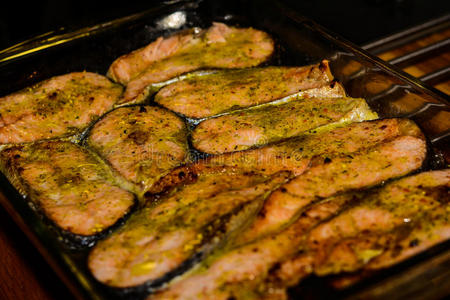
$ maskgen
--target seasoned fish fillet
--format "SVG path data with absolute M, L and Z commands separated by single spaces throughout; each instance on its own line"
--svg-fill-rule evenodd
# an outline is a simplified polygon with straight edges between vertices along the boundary
M 386 180 L 404 175 L 421 167 L 426 155 L 426 144 L 424 140 L 416 137 L 408 136 L 401 136 L 389 142 L 380 144 L 370 148 L 324 160 L 315 162 L 319 165 L 312 167 L 273 193 L 266 201 L 256 220 L 252 224 L 243 234 L 239 236 L 238 243 L 242 243 L 253 240 L 257 237 L 277 229 L 287 222 L 306 206 L 321 198 L 329 197 L 335 194 L 348 190 L 359 189 L 379 184 Z
M 30 201 L 54 223 L 60 228 L 75 235 L 88 236 L 94 235 L 104 230 L 114 224 L 128 213 L 135 202 L 133 194 L 119 187 L 113 178 L 110 170 L 95 156 L 84 148 L 69 142 L 50 141 L 21 146 L 17 146 L 3 150 L 0 154 L 2 165 L 2 170 L 19 191 L 29 196 Z
M 260 240 L 235 248 L 219 251 L 215 254 L 209 257 L 196 268 L 182 276 L 181 280 L 177 280 L 166 289 L 158 293 L 151 295 L 148 299 L 242 299 L 250 299 L 263 297 L 257 292 L 261 290 L 266 294 L 267 290 L 262 284 L 272 269 L 287 257 L 298 253 L 298 246 L 302 244 L 306 233 L 317 224 L 335 214 L 343 207 L 353 199 L 350 194 L 328 199 L 309 208 L 298 220 L 285 230 L 277 234 L 270 235 Z
M 339 155 L 351 153 L 363 149 L 372 147 L 379 143 L 388 141 L 400 136 L 412 136 L 423 138 L 421 131 L 413 122 L 407 119 L 384 119 L 354 123 L 327 131 L 322 131 L 299 136 L 277 143 L 264 146 L 260 148 L 229 153 L 210 157 L 192 164 L 177 168 L 152 186 L 151 193 L 158 193 L 177 183 L 186 176 L 191 177 L 202 171 L 205 166 L 212 167 L 224 166 L 233 167 L 243 171 L 254 171 L 268 175 L 281 171 L 289 171 L 297 176 L 303 173 L 314 162 L 327 160 Z
M 270 36 L 263 32 L 252 28 L 240 28 L 230 27 L 221 23 L 214 23 L 209 29 L 198 32 L 194 30 L 177 34 L 166 38 L 159 37 L 156 41 L 142 48 L 120 57 L 112 63 L 107 74 L 110 78 L 127 86 L 126 91 L 121 103 L 127 103 L 142 100 L 145 96 L 147 86 L 153 83 L 165 81 L 178 75 L 200 69 L 211 68 L 243 68 L 255 66 L 267 60 L 272 54 L 274 50 L 274 43 Z
M 103 114 L 112 108 L 122 94 L 122 87 L 109 81 L 106 77 L 97 74 L 86 72 L 79 72 L 55 77 L 10 95 L 0 98 L 0 143 L 22 143 L 63 136 L 67 136 L 79 133 Z
M 187 130 L 183 121 L 174 114 L 162 108 L 145 106 L 135 106 L 119 108 L 109 113 L 92 128 L 88 137 L 88 145 L 108 161 L 123 177 L 137 186 L 140 192 L 144 192 L 150 188 L 154 182 L 182 163 L 188 160 Z
M 194 130 L 192 134 L 192 143 L 195 148 L 206 153 L 216 154 L 248 149 L 253 147 L 267 144 L 298 135 L 321 126 L 367 120 L 376 118 L 376 114 L 372 112 L 363 99 L 343 98 L 312 98 L 308 99 L 300 99 L 286 103 L 270 105 L 266 105 L 232 113 L 203 121 Z
M 335 156 L 354 152 L 365 148 L 369 148 L 379 143 L 391 140 L 399 136 L 412 136 L 423 138 L 421 131 L 413 122 L 407 119 L 383 119 L 353 123 L 343 127 L 339 127 L 328 131 L 322 131 L 303 135 L 291 138 L 281 142 L 264 146 L 260 148 L 228 153 L 222 155 L 212 156 L 200 163 L 210 166 L 217 166 L 224 165 L 238 168 L 241 170 L 256 170 L 263 173 L 270 174 L 284 170 L 291 171 L 295 175 L 299 175 L 310 166 L 313 161 L 330 159 Z
M 337 97 L 345 97 L 345 93 L 338 83 L 330 87 L 330 82 L 333 78 L 328 66 L 328 62 L 324 61 L 320 64 L 302 67 L 271 67 L 246 69 L 225 71 L 178 81 L 163 88 L 155 95 L 155 101 L 166 108 L 191 118 L 203 118 L 238 109 L 265 103 L 291 95 L 302 91 L 307 94 L 309 89 L 315 89 L 322 88 L 324 94 L 333 90 Z
M 280 266 L 277 273 L 278 284 L 287 286 L 296 284 L 300 279 L 312 272 L 322 276 L 330 274 L 345 272 L 353 272 L 361 269 L 371 270 L 389 267 L 450 238 L 449 205 L 450 169 L 426 172 L 401 179 L 369 193 L 359 195 L 360 199 L 358 204 L 345 210 L 339 215 L 313 229 L 306 240 L 304 254 L 300 254 L 283 262 Z M 341 281 L 337 284 L 350 284 L 355 278 Z
M 337 217 L 311 231 L 308 241 L 309 248 L 317 252 L 315 256 L 315 273 L 322 275 L 344 271 L 354 271 L 362 267 L 370 261 L 368 268 L 382 268 L 403 260 L 417 252 L 423 250 L 422 244 L 427 247 L 450 238 L 450 225 L 448 221 L 450 200 L 449 190 L 450 186 L 450 170 L 424 172 L 386 185 L 376 193 L 369 195 L 363 203 L 346 211 Z M 384 255 L 379 257 L 384 251 Z
M 193 258 L 196 253 L 206 252 L 220 241 L 227 234 L 240 226 L 251 215 L 255 213 L 268 193 L 286 181 L 289 175 L 285 172 L 276 174 L 272 176 L 263 176 L 252 173 L 239 173 L 232 169 L 222 168 L 212 169 L 208 168 L 189 184 L 178 186 L 157 201 L 156 206 L 148 206 L 132 216 L 124 226 L 106 239 L 98 243 L 89 255 L 88 265 L 95 278 L 109 286 L 120 287 L 127 287 L 139 285 L 148 282 L 154 282 L 172 276 L 175 271 L 187 263 L 193 263 Z

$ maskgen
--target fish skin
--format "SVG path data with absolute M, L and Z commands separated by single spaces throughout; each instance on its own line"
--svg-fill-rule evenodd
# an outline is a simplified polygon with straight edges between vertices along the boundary
M 155 102 L 171 110 L 190 118 L 204 118 L 235 110 L 270 102 L 300 92 L 306 97 L 320 94 L 324 97 L 345 97 L 345 93 L 339 84 L 333 83 L 331 88 L 329 83 L 333 78 L 329 70 L 328 62 L 324 60 L 321 64 L 299 67 L 272 67 L 232 70 L 224 71 L 202 76 L 197 76 L 176 82 L 162 88 L 155 96 Z M 315 90 L 310 92 L 311 88 Z
M 87 144 L 109 162 L 113 168 L 119 172 L 125 179 L 133 183 L 137 188 L 140 195 L 150 189 L 154 182 L 166 174 L 172 169 L 189 161 L 189 153 L 187 141 L 187 129 L 182 119 L 166 109 L 148 106 L 121 107 L 104 116 L 90 131 L 87 140 Z
M 141 101 L 145 98 L 145 88 L 150 84 L 164 81 L 182 74 L 200 69 L 215 68 L 244 68 L 256 66 L 267 60 L 272 54 L 274 50 L 274 42 L 267 33 L 251 28 L 237 28 L 228 26 L 222 23 L 214 23 L 211 27 L 198 33 L 194 31 L 185 31 L 166 38 L 160 37 L 155 41 L 142 48 L 120 57 L 113 62 L 108 71 L 108 76 L 117 82 L 127 86 L 124 96 L 120 103 L 129 103 Z
M 121 96 L 123 90 L 121 86 L 110 81 L 105 77 L 91 72 L 79 72 L 57 76 L 39 83 L 33 86 L 0 98 L 0 144 L 19 143 L 30 142 L 64 136 L 79 134 L 102 115 L 111 109 Z
M 123 189 L 116 183 L 110 170 L 94 155 L 89 151 L 73 143 L 57 141 L 45 141 L 38 143 L 12 147 L 3 150 L 0 154 L 2 165 L 2 170 L 16 187 L 27 195 L 32 203 L 49 219 L 61 229 L 76 235 L 85 236 L 92 236 L 104 231 L 130 212 L 135 203 L 135 195 Z
M 175 187 L 164 195 L 160 196 L 156 202 L 151 203 L 131 217 L 124 226 L 107 238 L 99 242 L 89 254 L 88 265 L 95 278 L 106 285 L 117 287 L 128 287 L 155 282 L 165 277 L 169 276 L 181 266 L 192 259 L 195 254 L 209 251 L 231 232 L 244 223 L 249 215 L 253 215 L 269 193 L 287 180 L 290 175 L 286 172 L 279 173 L 272 176 L 263 176 L 256 174 L 241 173 L 227 168 L 216 168 L 215 170 L 206 169 L 204 173 L 197 176 L 193 182 Z M 246 212 L 247 206 L 251 206 Z
M 241 111 L 237 111 L 203 121 L 192 131 L 192 145 L 197 149 L 205 153 L 218 154 L 244 150 L 261 146 L 299 135 L 319 127 L 332 126 L 337 126 L 340 124 L 373 119 L 377 116 L 370 109 L 364 99 L 342 98 L 315 98 L 301 99 L 279 104 L 260 106 Z

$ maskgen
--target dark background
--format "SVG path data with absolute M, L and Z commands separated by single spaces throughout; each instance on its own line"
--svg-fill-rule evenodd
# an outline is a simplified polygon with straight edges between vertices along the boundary
M 344 0 L 340 1 L 332 0 L 283 0 L 297 10 L 335 32 L 360 45 L 392 33 L 443 15 L 450 12 L 450 1 L 444 0 Z M 127 0 L 116 3 L 110 0 L 73 0 L 21 1 L 7 0 L 0 7 L 0 50 L 21 41 L 43 33 L 60 29 L 71 30 L 103 22 L 145 10 L 164 1 L 146 0 L 148 1 Z

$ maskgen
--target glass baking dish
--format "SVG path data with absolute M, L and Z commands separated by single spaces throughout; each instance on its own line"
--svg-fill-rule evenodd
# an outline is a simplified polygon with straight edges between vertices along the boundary
M 267 0 L 231 1 L 206 1 L 167 1 L 144 12 L 92 27 L 35 38 L 4 50 L 0 52 L 0 97 L 53 76 L 83 70 L 105 74 L 108 67 L 115 58 L 147 44 L 161 35 L 168 35 L 176 31 L 196 26 L 207 27 L 214 21 L 245 27 L 250 26 L 266 31 L 276 39 L 277 52 L 267 64 L 278 65 L 306 65 L 328 58 L 334 77 L 343 84 L 349 96 L 365 98 L 371 107 L 382 117 L 407 117 L 416 121 L 427 137 L 430 151 L 428 169 L 448 168 L 450 161 L 450 106 L 449 97 L 400 71 L 302 16 L 282 3 Z M 389 298 L 439 298 L 450 294 L 450 242 L 445 242 L 400 264 L 367 277 L 352 287 L 341 290 L 333 288 L 330 283 L 334 278 L 310 278 L 291 290 L 292 297 L 306 299 L 337 298 L 368 298 L 372 299 Z M 89 249 L 74 248 L 64 243 L 62 238 L 48 222 L 36 213 L 4 177 L 0 173 L 0 202 L 71 290 L 76 297 L 86 299 L 114 299 L 143 298 L 146 293 L 140 290 L 126 294 L 98 283 L 90 274 L 86 266 L 86 256 Z

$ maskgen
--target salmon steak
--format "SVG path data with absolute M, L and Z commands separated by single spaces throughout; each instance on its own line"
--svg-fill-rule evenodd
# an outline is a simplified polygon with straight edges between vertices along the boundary
M 289 171 L 297 176 L 301 174 L 315 162 L 322 160 L 329 160 L 335 156 L 352 153 L 365 148 L 369 148 L 380 143 L 388 141 L 400 136 L 413 136 L 423 138 L 421 131 L 414 122 L 407 119 L 397 119 L 388 119 L 367 121 L 352 123 L 346 126 L 336 128 L 326 131 L 314 132 L 287 139 L 280 142 L 258 148 L 212 156 L 199 162 L 211 166 L 227 166 L 249 171 L 254 170 L 261 173 L 272 174 L 279 171 Z
M 98 157 L 87 150 L 73 143 L 57 141 L 45 141 L 43 142 L 12 147 L 3 150 L 0 154 L 2 170 L 17 189 L 29 198 L 33 206 L 39 210 L 59 228 L 74 235 L 87 236 L 96 235 L 114 224 L 129 213 L 135 203 L 135 196 L 122 188 L 115 180 L 110 170 Z
M 389 267 L 407 259 L 437 244 L 450 239 L 449 207 L 450 169 L 425 172 L 404 178 L 390 183 L 383 187 L 357 195 L 358 200 L 335 216 L 311 230 L 305 239 L 303 249 L 300 254 L 295 255 L 280 264 L 270 281 L 287 286 L 292 286 L 311 272 L 321 276 L 363 270 L 375 270 Z M 350 284 L 359 276 L 354 275 L 336 280 L 337 285 Z
M 148 45 L 142 48 L 120 57 L 113 62 L 108 71 L 108 76 L 114 80 L 126 86 L 125 94 L 120 103 L 127 103 L 145 100 L 146 95 L 146 88 L 153 83 L 162 82 L 182 74 L 200 69 L 221 68 L 244 68 L 256 66 L 267 60 L 272 54 L 274 50 L 274 43 L 270 36 L 264 32 L 251 28 L 237 28 L 228 26 L 222 23 L 214 23 L 210 28 L 203 30 L 195 29 L 179 33 L 165 38 L 160 37 Z
M 315 251 L 315 261 L 314 272 L 321 275 L 346 271 L 354 271 L 363 267 L 368 268 L 382 268 L 403 260 L 419 251 L 450 238 L 450 223 L 448 222 L 450 202 L 450 170 L 426 172 L 390 183 L 375 193 L 369 194 L 365 200 L 358 205 L 347 210 L 338 216 L 313 230 L 308 239 L 308 247 Z
M 192 143 L 195 148 L 205 153 L 216 154 L 224 153 L 248 149 L 279 141 L 283 139 L 299 135 L 313 129 L 326 126 L 335 126 L 339 124 L 374 119 L 378 116 L 371 111 L 365 100 L 350 98 L 301 98 L 286 103 L 266 105 L 235 112 L 203 121 L 192 131 Z
M 189 263 L 195 263 L 195 254 L 206 252 L 215 246 L 227 235 L 242 224 L 260 207 L 266 196 L 289 178 L 289 173 L 285 172 L 275 174 L 271 176 L 260 175 L 253 173 L 241 173 L 231 169 L 223 168 L 205 168 L 195 179 L 187 177 L 183 185 L 176 186 L 169 192 L 131 217 L 125 225 L 106 239 L 99 242 L 90 253 L 88 261 L 89 268 L 96 279 L 110 286 L 119 287 L 130 287 L 147 283 L 151 284 L 174 276 L 179 269 Z
M 1 98 L 0 99 L 0 143 L 2 144 L 30 142 L 64 136 L 69 136 L 81 133 L 86 128 L 114 106 L 121 96 L 123 90 L 121 86 L 111 82 L 105 77 L 97 74 L 86 72 L 81 72 L 57 76 L 20 91 Z
M 307 232 L 322 221 L 336 214 L 352 200 L 351 194 L 345 194 L 335 199 L 331 198 L 316 204 L 311 207 L 294 223 L 285 230 L 250 243 L 236 247 L 231 247 L 216 251 L 195 268 L 180 277 L 177 281 L 160 291 L 150 295 L 147 299 L 185 299 L 189 300 L 206 299 L 216 299 L 220 300 L 235 299 L 261 299 L 270 293 L 265 285 L 273 269 L 288 257 L 298 253 L 298 246 L 303 244 Z
M 353 153 L 337 156 L 331 159 L 325 159 L 319 162 L 272 194 L 265 203 L 257 218 L 247 230 L 240 235 L 239 242 L 247 242 L 277 229 L 291 220 L 296 214 L 300 213 L 302 208 L 320 199 L 349 190 L 359 189 L 374 186 L 392 178 L 403 176 L 421 167 L 426 157 L 426 142 L 422 139 L 410 136 L 401 136 L 388 142 L 379 144 Z
M 179 81 L 164 87 L 155 95 L 155 102 L 171 110 L 190 118 L 205 118 L 238 109 L 269 102 L 300 92 L 307 95 L 310 89 L 320 90 L 326 95 L 332 96 L 334 91 L 337 97 L 345 97 L 345 93 L 338 83 L 335 88 L 329 87 L 332 77 L 327 60 L 319 64 L 301 67 L 272 67 L 232 70 L 224 71 L 202 76 L 196 76 Z
M 111 112 L 101 119 L 90 131 L 87 141 L 87 145 L 108 161 L 113 168 L 122 176 L 136 186 L 139 194 L 145 193 L 158 179 L 166 174 L 172 169 L 187 161 L 189 157 L 187 137 L 187 130 L 184 121 L 171 112 L 162 108 L 146 106 L 121 107 Z

